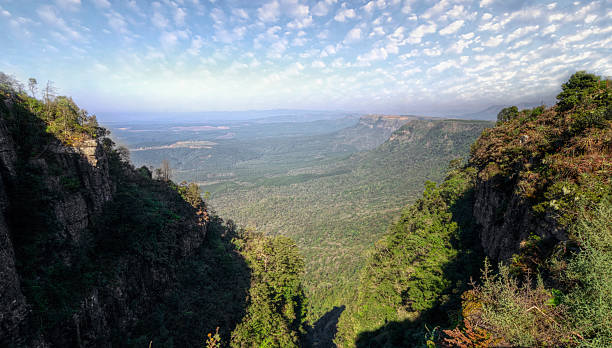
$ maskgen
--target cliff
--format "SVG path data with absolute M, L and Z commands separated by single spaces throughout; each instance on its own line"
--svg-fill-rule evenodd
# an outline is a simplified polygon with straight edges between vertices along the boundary
M 384 143 L 390 137 L 392 133 L 411 120 L 416 120 L 421 118 L 414 116 L 374 115 L 367 115 L 360 118 L 357 125 L 342 130 L 337 133 L 336 138 L 340 139 L 340 143 L 347 145 L 353 146 L 360 151 L 373 149 Z
M 439 345 L 443 347 L 502 346 L 608 346 L 612 344 L 612 244 L 612 90 L 610 81 L 584 72 L 577 72 L 563 86 L 556 105 L 519 111 L 517 107 L 502 109 L 495 127 L 485 129 L 472 147 L 467 165 L 452 161 L 447 178 L 439 185 L 427 183 L 421 199 L 405 209 L 400 219 L 376 245 L 361 273 L 361 280 L 354 302 L 350 303 L 340 319 L 337 342 L 346 346 L 370 347 L 379 346 Z M 394 134 L 395 141 L 412 139 L 410 121 Z M 449 330 L 429 330 L 433 327 Z
M 188 188 L 153 179 L 146 168 L 134 169 L 95 123 L 95 119 L 83 114 L 69 99 L 60 99 L 46 104 L 2 89 L 0 99 L 0 345 L 11 347 L 79 347 L 146 346 L 151 340 L 158 346 L 201 344 L 206 332 L 212 332 L 219 325 L 225 338 L 244 314 L 250 274 L 244 260 L 229 243 L 234 229 L 227 229 L 217 217 L 210 218 L 198 192 L 190 197 Z M 73 109 L 74 123 L 61 119 L 61 126 L 54 130 L 48 115 L 68 114 Z M 236 274 L 232 279 L 225 277 L 229 273 Z

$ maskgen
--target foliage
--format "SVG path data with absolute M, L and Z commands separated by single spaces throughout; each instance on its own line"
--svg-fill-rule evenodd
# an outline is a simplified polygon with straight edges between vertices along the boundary
M 471 222 L 467 215 L 470 211 L 475 170 L 459 168 L 451 171 L 444 182 L 439 186 L 431 182 L 426 183 L 423 197 L 405 210 L 399 222 L 391 228 L 388 234 L 378 243 L 361 276 L 356 302 L 349 305 L 340 322 L 338 343 L 344 346 L 352 346 L 357 334 L 361 332 L 356 342 L 357 346 L 383 346 L 414 345 L 416 341 L 425 344 L 425 324 L 431 327 L 451 324 L 457 319 L 453 312 L 460 307 L 460 300 L 457 296 L 465 287 L 467 278 L 474 273 L 478 260 L 478 253 L 471 250 L 476 248 Z M 392 322 L 402 322 L 398 324 L 380 326 Z
M 610 201 L 612 170 L 612 118 L 608 116 L 612 101 L 612 89 L 609 82 L 591 74 L 577 72 L 563 86 L 556 106 L 542 110 L 523 110 L 518 117 L 485 132 L 472 149 L 471 163 L 479 170 L 479 178 L 484 181 L 497 177 L 506 183 L 506 187 L 514 190 L 514 195 L 533 208 L 528 214 L 540 214 L 554 220 L 551 228 L 563 229 L 566 234 L 553 239 L 545 235 L 553 231 L 540 231 L 522 242 L 520 248 L 508 265 L 500 264 L 498 272 L 491 271 L 486 263 L 481 282 L 463 295 L 464 325 L 446 333 L 451 340 L 461 338 L 468 346 L 477 342 L 466 343 L 470 332 L 480 331 L 489 337 L 513 346 L 583 346 L 604 347 L 612 345 L 611 307 L 612 299 L 612 205 Z M 538 274 L 535 281 L 532 274 Z
M 217 327 L 214 336 L 212 333 L 208 333 L 206 343 L 206 348 L 221 348 L 221 338 L 218 332 L 219 328 L 220 327 Z
M 497 118 L 497 122 L 500 123 L 506 122 L 519 116 L 518 108 L 516 106 L 512 106 L 503 109 L 498 113 Z
M 245 232 L 244 238 L 239 244 L 252 271 L 251 278 L 251 286 L 249 291 L 250 299 L 246 315 L 233 332 L 231 344 L 234 347 L 298 347 L 300 338 L 304 331 L 304 321 L 306 314 L 306 303 L 301 281 L 304 265 L 303 259 L 299 254 L 297 247 L 291 239 L 281 236 L 267 238 L 260 234 Z

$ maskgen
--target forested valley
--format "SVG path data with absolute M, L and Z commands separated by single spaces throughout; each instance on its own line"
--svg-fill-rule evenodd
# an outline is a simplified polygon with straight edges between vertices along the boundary
M 46 95 L 39 101 L 11 76 L 0 74 L 0 290 L 0 345 L 12 347 L 124 346 L 129 347 L 284 347 L 317 346 L 365 347 L 582 346 L 604 347 L 612 345 L 612 184 L 612 87 L 610 81 L 586 72 L 577 72 L 562 86 L 555 105 L 522 110 L 511 106 L 499 111 L 497 123 L 412 116 L 341 115 L 330 119 L 295 120 L 224 123 L 156 125 L 111 124 L 112 134 L 70 98 Z

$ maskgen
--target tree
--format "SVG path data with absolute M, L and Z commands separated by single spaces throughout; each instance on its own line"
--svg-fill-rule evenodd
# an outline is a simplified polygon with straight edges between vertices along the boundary
M 45 87 L 44 96 L 44 100 L 47 105 L 50 101 L 54 100 L 55 96 L 56 98 L 57 89 L 54 85 L 54 81 L 47 81 L 47 83 Z
M 36 92 L 38 88 L 37 85 L 37 80 L 34 78 L 29 78 L 28 83 L 28 87 L 31 93 L 32 98 L 36 98 Z
M 171 179 L 171 169 L 169 163 L 170 162 L 166 159 L 165 158 L 162 162 L 159 174 L 159 178 L 162 180 L 167 182 L 168 181 Z
M 498 123 L 501 123 L 506 122 L 512 119 L 517 117 L 519 113 L 518 110 L 517 106 L 512 106 L 503 109 L 498 113 L 497 118 Z
M 562 85 L 562 92 L 557 97 L 558 101 L 557 108 L 560 111 L 566 111 L 571 109 L 582 101 L 584 97 L 597 88 L 600 80 L 599 76 L 582 71 L 578 71 L 570 77 L 568 81 Z

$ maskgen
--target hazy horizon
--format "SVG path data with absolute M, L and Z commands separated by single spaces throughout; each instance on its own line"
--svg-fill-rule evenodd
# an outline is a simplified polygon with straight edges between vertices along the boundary
M 608 48 L 612 43 L 612 12 L 605 1 L 453 1 L 379 0 L 375 1 L 297 0 L 242 1 L 164 0 L 160 2 L 91 0 L 65 0 L 26 2 L 0 0 L 0 44 L 4 49 L 0 69 L 22 81 L 34 76 L 42 86 L 47 80 L 54 81 L 61 94 L 72 96 L 78 104 L 93 113 L 240 111 L 288 109 L 297 110 L 339 110 L 345 112 L 391 114 L 454 115 L 479 111 L 493 105 L 552 100 L 562 82 L 578 69 L 606 76 L 612 75 Z

